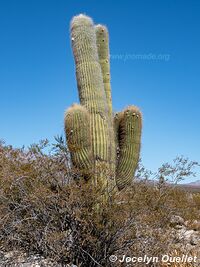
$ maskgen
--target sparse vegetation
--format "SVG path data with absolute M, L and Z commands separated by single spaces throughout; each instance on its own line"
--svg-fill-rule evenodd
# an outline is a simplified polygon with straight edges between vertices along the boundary
M 57 138 L 57 142 L 51 147 L 46 139 L 38 144 L 33 145 L 28 149 L 15 149 L 2 143 L 0 145 L 0 241 L 5 250 L 16 249 L 30 253 L 38 253 L 43 256 L 52 258 L 55 262 L 64 264 L 69 262 L 81 266 L 112 266 L 109 260 L 109 255 L 131 255 L 140 256 L 145 254 L 155 256 L 173 252 L 173 241 L 175 237 L 171 233 L 170 219 L 172 215 L 178 215 L 188 221 L 200 220 L 199 204 L 200 194 L 191 194 L 169 185 L 162 179 L 152 185 L 148 179 L 138 179 L 130 188 L 113 195 L 111 194 L 107 203 L 101 201 L 100 188 L 91 186 L 80 177 L 75 170 L 71 169 L 69 155 L 64 142 L 62 138 Z M 138 177 L 148 176 L 148 172 L 141 165 L 138 169 Z M 188 161 L 189 165 L 184 164 L 187 170 L 192 173 L 192 169 L 188 170 L 188 166 L 196 166 Z M 174 169 L 170 167 L 169 170 L 178 175 L 179 168 Z M 101 214 L 96 210 L 95 206 L 100 206 Z M 179 160 L 179 167 L 183 162 Z M 121 266 L 117 262 L 114 266 Z M 165 164 L 165 173 L 168 168 Z

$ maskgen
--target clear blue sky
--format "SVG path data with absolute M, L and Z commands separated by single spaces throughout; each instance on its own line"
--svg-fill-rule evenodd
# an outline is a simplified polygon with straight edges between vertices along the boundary
M 54 135 L 63 133 L 63 115 L 65 109 L 78 100 L 76 85 L 74 64 L 69 35 L 69 25 L 71 17 L 82 12 L 94 18 L 95 23 L 103 23 L 108 26 L 110 33 L 111 68 L 113 102 L 114 110 L 117 111 L 130 104 L 134 104 L 140 107 L 143 113 L 144 123 L 142 145 L 142 158 L 146 167 L 155 170 L 161 163 L 169 161 L 178 155 L 185 155 L 192 159 L 200 161 L 200 36 L 200 4 L 199 0 L 185 1 L 169 0 L 163 1 L 157 0 L 125 0 L 113 1 L 103 0 L 99 1 L 91 0 L 82 1 L 52 0 L 0 0 L 0 134 L 0 138 L 16 147 L 30 144 L 44 138 L 52 140 Z M 149 59 L 140 59 L 138 55 L 149 56 Z M 152 59 L 153 54 L 156 58 Z

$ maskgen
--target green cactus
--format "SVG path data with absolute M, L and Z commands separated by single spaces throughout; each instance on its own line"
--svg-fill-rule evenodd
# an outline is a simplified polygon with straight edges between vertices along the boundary
M 98 53 L 99 62 L 100 64 L 103 78 L 104 88 L 106 96 L 107 103 L 108 109 L 108 123 L 109 139 L 108 137 L 109 144 L 109 148 L 110 170 L 110 174 L 112 174 L 112 176 L 115 176 L 116 160 L 116 143 L 113 141 L 115 137 L 113 122 L 112 103 L 111 94 L 110 73 L 110 64 L 109 55 L 110 57 L 109 48 L 109 40 L 108 31 L 106 27 L 102 25 L 99 24 L 95 26 L 96 34 L 96 42 Z
M 112 116 L 112 103 L 111 94 L 110 75 L 110 70 L 109 51 L 109 42 L 108 31 L 106 27 L 102 25 L 99 24 L 95 26 L 96 34 L 96 43 L 98 51 L 99 62 L 101 66 L 102 73 L 104 85 L 104 90 L 105 90 L 108 108 L 109 115 Z
M 139 159 L 140 148 L 141 140 L 141 132 L 142 126 L 141 113 L 137 107 L 130 106 L 118 115 L 117 113 L 114 117 L 117 117 L 118 122 L 117 129 L 118 127 L 117 136 L 119 150 L 116 173 L 116 180 L 117 186 L 120 190 L 124 188 L 124 186 L 130 183 L 137 167 Z
M 65 117 L 65 130 L 67 141 L 73 164 L 84 178 L 91 180 L 94 185 L 101 184 L 103 188 L 111 190 L 117 186 L 119 191 L 130 184 L 137 166 L 139 158 L 141 133 L 142 123 L 141 114 L 138 108 L 131 106 L 119 113 L 113 118 L 111 94 L 110 76 L 109 43 L 108 31 L 105 26 L 99 25 L 94 26 L 92 19 L 82 14 L 73 18 L 71 24 L 71 38 L 76 67 L 76 72 L 77 84 L 79 93 L 80 105 L 75 104 L 67 110 Z
M 73 164 L 85 179 L 89 179 L 89 175 L 91 170 L 92 157 L 91 142 L 91 137 L 89 120 L 90 116 L 89 112 L 82 106 L 75 104 L 67 110 L 65 117 L 65 130 L 68 140 L 68 147 L 71 153 L 71 157 L 72 161 Z

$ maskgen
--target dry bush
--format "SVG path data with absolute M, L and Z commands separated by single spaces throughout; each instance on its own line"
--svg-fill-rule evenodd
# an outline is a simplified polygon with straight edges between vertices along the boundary
M 46 140 L 31 146 L 28 150 L 22 149 L 15 149 L 2 143 L 0 145 L 0 245 L 7 250 L 17 249 L 30 253 L 38 253 L 46 257 L 50 257 L 56 262 L 77 264 L 77 266 L 113 266 L 109 260 L 109 255 L 129 255 L 140 256 L 145 255 L 157 256 L 168 252 L 172 239 L 166 234 L 170 227 L 170 219 L 173 214 L 181 216 L 185 219 L 199 219 L 198 211 L 199 205 L 195 206 L 186 193 L 175 187 L 169 186 L 161 179 L 154 187 L 146 180 L 136 182 L 128 189 L 116 194 L 111 195 L 107 202 L 102 201 L 100 188 L 95 188 L 80 179 L 76 171 L 71 169 L 68 152 L 62 138 L 57 138 L 57 142 L 47 154 L 49 144 Z M 145 169 L 140 169 L 140 177 L 146 173 Z M 121 266 L 119 262 L 114 266 Z
M 197 193 L 193 194 L 193 196 L 194 206 L 200 210 L 200 193 Z

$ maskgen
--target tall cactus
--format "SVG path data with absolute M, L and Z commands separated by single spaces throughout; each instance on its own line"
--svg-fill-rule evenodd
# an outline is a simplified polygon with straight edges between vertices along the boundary
M 67 141 L 73 164 L 84 178 L 91 180 L 94 185 L 101 184 L 103 188 L 111 190 L 117 185 L 118 189 L 120 190 L 129 185 L 134 175 L 138 162 L 140 150 L 141 128 L 142 128 L 141 113 L 136 107 L 131 106 L 118 114 L 113 119 L 112 107 L 110 77 L 109 44 L 108 30 L 104 25 L 98 25 L 94 26 L 92 19 L 82 14 L 73 18 L 71 24 L 71 40 L 75 60 L 77 84 L 79 93 L 80 105 L 76 104 L 67 110 L 65 117 L 65 129 Z

